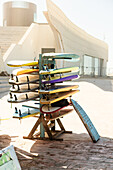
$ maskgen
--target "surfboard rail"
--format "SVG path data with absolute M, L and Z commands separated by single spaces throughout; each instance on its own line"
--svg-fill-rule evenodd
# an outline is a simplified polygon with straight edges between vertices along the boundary
M 78 79 L 80 77 L 77 75 L 72 75 L 68 76 L 65 76 L 60 78 L 47 81 L 46 80 L 42 80 L 42 82 L 43 84 L 56 83 L 67 81 L 75 79 Z
M 44 58 L 50 59 L 48 58 L 57 59 L 76 59 L 74 60 L 78 61 L 80 60 L 80 56 L 76 54 L 64 53 L 45 53 L 41 56 Z
M 39 62 L 38 61 L 34 61 L 30 60 L 31 61 L 25 60 L 12 60 L 8 62 L 7 65 L 11 67 L 17 67 L 30 66 L 38 66 L 39 64 Z
M 73 91 L 59 93 L 58 97 L 57 98 L 56 94 L 52 95 L 53 96 L 49 99 L 48 100 L 41 98 L 40 103 L 43 104 L 50 104 L 54 103 L 63 99 L 67 99 L 66 98 L 71 96 L 80 91 L 78 90 L 71 90 Z
M 72 104 L 70 103 L 67 105 L 62 107 L 58 106 L 60 107 L 54 107 L 46 105 L 42 105 L 40 109 L 41 113 L 46 114 L 52 114 L 57 112 L 65 108 L 66 108 Z M 45 110 L 44 111 L 44 109 L 45 109 Z
M 79 67 L 63 67 L 65 68 L 54 69 L 42 70 L 38 73 L 42 75 L 53 74 L 57 74 L 66 73 L 74 71 L 75 73 L 75 71 L 78 72 L 79 72 Z
M 48 89 L 46 90 L 47 89 L 43 90 L 39 90 L 39 94 L 50 94 L 62 92 L 66 92 L 72 90 L 73 88 L 73 90 L 78 88 L 80 86 L 78 85 L 61 85 L 63 86 L 59 85 L 61 86 L 56 86 Z
M 75 100 L 71 99 L 71 102 L 75 110 L 83 123 L 91 138 L 93 142 L 97 142 L 100 138 L 100 137 L 96 129 L 90 119 L 86 113 L 83 109 Z

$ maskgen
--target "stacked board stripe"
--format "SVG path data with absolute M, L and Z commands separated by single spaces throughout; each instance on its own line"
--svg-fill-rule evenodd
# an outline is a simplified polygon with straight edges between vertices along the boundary
M 70 80 L 79 78 L 79 76 L 77 75 L 73 75 L 69 76 L 66 76 L 62 78 L 55 79 L 47 81 L 45 80 L 44 82 L 42 79 L 42 83 L 45 84 L 52 83 L 56 83 Z

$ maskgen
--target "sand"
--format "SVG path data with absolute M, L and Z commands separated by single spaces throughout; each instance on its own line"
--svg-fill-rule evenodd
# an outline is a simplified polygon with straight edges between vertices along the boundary
M 109 151 L 113 146 L 113 109 L 113 79 L 103 79 L 95 78 L 89 79 L 81 78 L 80 80 L 75 82 L 71 82 L 71 84 L 79 84 L 80 92 L 74 95 L 73 97 L 82 107 L 86 112 L 90 118 L 97 130 L 101 137 L 101 140 L 95 144 L 91 140 L 84 126 L 79 118 L 77 114 L 74 110 L 69 114 L 65 116 L 62 120 L 66 130 L 71 130 L 74 134 L 67 135 L 63 135 L 64 140 L 63 142 L 55 141 L 44 141 L 23 139 L 23 136 L 27 136 L 35 123 L 37 119 L 35 118 L 31 118 L 25 119 L 21 121 L 12 118 L 12 113 L 13 115 L 15 105 L 13 103 L 11 108 L 11 104 L 7 103 L 8 94 L 2 95 L 0 101 L 0 120 L 1 118 L 0 127 L 0 149 L 1 149 L 12 144 L 14 145 L 19 161 L 21 165 L 22 169 L 55 169 L 53 170 L 60 169 L 74 169 L 74 167 L 79 168 L 77 169 L 84 168 L 94 168 L 96 169 L 104 167 L 113 167 L 113 157 L 111 153 L 107 156 L 108 152 L 106 149 L 107 144 Z M 104 160 L 105 166 L 101 159 L 100 151 L 99 146 L 103 151 L 102 155 Z M 80 152 L 79 156 L 82 156 L 79 158 L 77 158 L 77 152 Z M 97 151 L 97 153 L 93 153 L 93 150 Z M 69 159 L 73 156 L 73 160 Z M 67 152 L 63 153 L 64 152 L 67 148 Z M 19 106 L 22 104 L 19 104 L 15 106 Z M 72 147 L 77 148 L 73 150 Z M 89 156 L 88 151 L 91 152 Z M 87 159 L 84 159 L 86 155 Z M 97 156 L 99 160 L 96 160 Z M 84 165 L 82 162 L 83 159 Z M 98 153 L 98 156 L 96 154 Z

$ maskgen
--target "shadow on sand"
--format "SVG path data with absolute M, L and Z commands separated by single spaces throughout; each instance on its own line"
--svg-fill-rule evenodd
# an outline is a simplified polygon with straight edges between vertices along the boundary
M 15 147 L 16 154 L 17 156 L 22 169 L 27 170 L 37 170 L 41 169 L 48 170 L 54 170 L 75 169 L 113 169 L 113 139 L 109 138 L 101 137 L 99 141 L 97 143 L 93 143 L 90 138 L 88 134 L 84 133 L 80 134 L 74 134 L 76 133 L 71 134 L 65 134 L 61 136 L 65 140 L 61 141 L 40 140 L 34 140 L 36 141 L 32 146 L 29 153 L 28 151 L 21 149 L 26 147 L 25 146 L 21 146 L 21 148 Z M 14 136 L 2 135 L 0 137 L 0 149 L 2 149 L 10 145 L 11 139 L 15 137 Z M 29 139 L 28 142 L 29 144 Z
M 0 150 L 10 145 L 11 139 L 11 137 L 7 135 L 0 135 Z
M 48 170 L 53 170 L 74 169 L 113 169 L 113 156 L 112 152 L 113 150 L 113 139 L 109 138 L 101 137 L 100 139 L 97 143 L 93 143 L 90 138 L 88 134 L 84 133 L 85 134 L 78 134 L 72 133 L 74 134 L 66 134 L 62 136 L 64 140 L 62 141 L 58 141 L 40 140 L 36 140 L 36 141 L 33 145 L 30 150 L 30 153 L 26 151 L 19 148 L 15 147 L 16 153 L 20 163 L 22 169 L 27 170 L 27 169 L 32 170 L 37 170 L 41 169 Z

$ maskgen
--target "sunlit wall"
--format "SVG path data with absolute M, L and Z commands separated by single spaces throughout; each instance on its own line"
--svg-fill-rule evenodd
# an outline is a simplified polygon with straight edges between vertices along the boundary
M 80 67 L 82 67 L 81 72 L 81 74 L 84 74 L 84 71 L 86 72 L 90 72 L 90 74 L 92 74 L 91 67 L 95 67 L 94 64 L 97 65 L 97 59 L 101 59 L 102 63 L 101 61 L 102 64 L 98 64 L 98 68 L 101 67 L 100 70 L 101 71 L 92 71 L 95 72 L 97 75 L 97 72 L 99 72 L 103 75 L 107 74 L 106 73 L 106 71 L 103 71 L 103 68 L 105 68 L 108 60 L 108 45 L 104 42 L 90 35 L 80 28 L 78 27 L 70 21 L 60 9 L 50 0 L 46 0 L 47 4 L 47 13 L 46 15 L 49 23 L 54 32 L 55 35 L 57 35 L 56 38 L 59 34 L 60 39 L 58 41 L 58 38 L 55 40 L 60 42 L 62 43 L 63 51 L 65 52 L 74 53 L 80 55 L 81 58 L 80 63 Z M 87 58 L 87 62 L 89 66 L 89 71 L 84 70 L 85 69 L 86 61 L 85 55 L 91 57 Z M 69 65 L 69 62 L 65 62 L 65 66 Z M 93 66 L 91 64 L 94 59 Z M 58 48 L 59 51 L 57 52 L 60 52 L 60 48 Z M 85 63 L 84 61 L 85 59 Z

